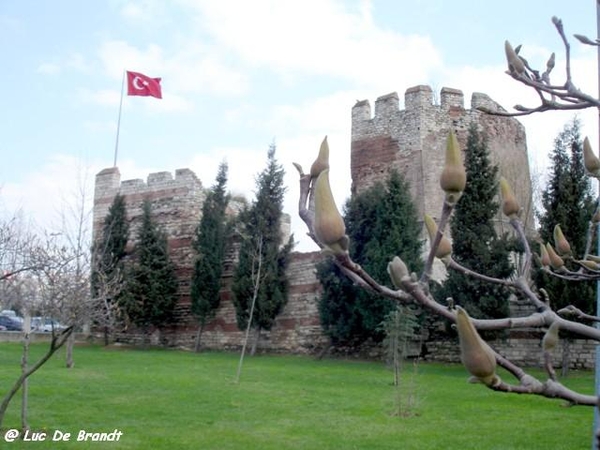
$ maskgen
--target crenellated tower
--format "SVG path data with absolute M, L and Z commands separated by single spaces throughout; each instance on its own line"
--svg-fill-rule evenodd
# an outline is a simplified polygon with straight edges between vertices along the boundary
M 444 163 L 446 139 L 449 132 L 454 131 L 462 148 L 466 147 L 469 126 L 473 123 L 486 135 L 492 161 L 499 165 L 500 173 L 511 183 L 523 210 L 522 218 L 527 228 L 533 228 L 533 213 L 531 201 L 531 186 L 524 125 L 514 118 L 490 115 L 476 109 L 482 105 L 491 110 L 504 110 L 485 94 L 477 93 L 472 94 L 470 109 L 465 109 L 463 91 L 445 87 L 440 91 L 439 104 L 434 103 L 432 89 L 424 84 L 407 89 L 404 96 L 404 109 L 400 109 L 399 98 L 396 92 L 379 97 L 376 101 L 373 115 L 369 101 L 365 100 L 357 102 L 352 109 L 351 164 L 352 192 L 357 192 L 371 185 L 375 180 L 383 178 L 391 167 L 397 168 L 411 186 L 411 193 L 421 217 L 426 212 L 436 219 L 440 214 L 444 195 L 439 186 L 439 179 Z M 498 225 L 502 228 L 505 222 L 498 214 Z

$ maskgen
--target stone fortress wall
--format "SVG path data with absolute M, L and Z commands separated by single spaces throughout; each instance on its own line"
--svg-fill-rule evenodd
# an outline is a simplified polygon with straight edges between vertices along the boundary
M 455 130 L 461 147 L 465 147 L 468 129 L 473 120 L 486 135 L 493 161 L 499 164 L 501 173 L 511 182 L 524 210 L 523 220 L 532 227 L 531 193 L 524 126 L 513 118 L 486 115 L 476 110 L 479 105 L 492 109 L 501 107 L 484 94 L 473 93 L 470 109 L 465 109 L 462 91 L 442 88 L 439 105 L 434 104 L 432 89 L 427 86 L 416 86 L 406 90 L 404 101 L 405 109 L 400 111 L 398 94 L 394 93 L 376 99 L 373 116 L 368 101 L 357 102 L 352 109 L 351 171 L 353 192 L 358 192 L 382 177 L 391 166 L 396 167 L 407 179 L 420 214 L 426 213 L 438 218 L 444 197 L 438 183 L 444 160 L 446 138 L 449 130 Z M 171 255 L 176 265 L 180 286 L 177 312 L 178 324 L 159 335 L 162 344 L 192 348 L 198 327 L 190 313 L 189 287 L 193 266 L 192 238 L 200 219 L 205 190 L 201 182 L 190 169 L 177 169 L 174 176 L 169 171 L 150 174 L 146 180 L 121 180 L 119 170 L 115 166 L 97 173 L 94 200 L 94 232 L 99 237 L 104 219 L 116 193 L 124 195 L 134 238 L 141 214 L 141 204 L 146 197 L 151 201 L 156 220 L 167 232 Z M 315 265 L 322 257 L 319 252 L 293 254 L 289 269 L 290 291 L 288 302 L 271 332 L 262 334 L 259 350 L 300 353 L 317 353 L 328 344 L 319 324 L 318 299 L 321 287 L 316 277 Z M 244 333 L 237 328 L 230 289 L 236 250 L 232 249 L 224 265 L 220 306 L 214 320 L 207 325 L 203 337 L 204 348 L 219 349 L 235 349 L 241 346 Z M 497 348 L 518 363 L 539 364 L 541 353 L 535 343 L 542 339 L 533 333 L 525 339 L 513 336 L 497 343 Z M 426 359 L 459 362 L 456 342 L 426 342 Z M 588 342 L 575 342 L 571 347 L 575 352 L 572 365 L 579 367 L 593 367 L 593 352 Z M 125 342 L 137 342 L 142 336 L 130 330 L 119 338 Z M 289 216 L 283 225 L 283 234 L 289 233 Z M 230 204 L 230 213 L 234 214 L 240 205 Z M 503 226 L 499 215 L 499 227 Z
M 96 175 L 95 185 L 93 219 L 94 239 L 101 235 L 102 224 L 117 192 L 126 197 L 127 217 L 131 225 L 129 247 L 131 251 L 141 221 L 143 200 L 150 200 L 154 217 L 159 225 L 166 231 L 171 258 L 174 262 L 179 283 L 179 299 L 176 311 L 177 325 L 163 332 L 160 339 L 168 345 L 191 347 L 194 343 L 197 327 L 190 310 L 190 282 L 193 271 L 194 257 L 192 242 L 196 228 L 200 220 L 206 192 L 201 182 L 190 169 L 177 169 L 174 176 L 169 171 L 149 174 L 147 180 L 137 179 L 122 181 L 118 167 L 104 169 Z M 275 351 L 310 352 L 323 345 L 324 337 L 319 324 L 317 298 L 320 287 L 314 271 L 314 265 L 320 257 L 319 253 L 294 253 L 289 267 L 290 285 L 290 294 L 287 306 L 277 319 L 276 324 L 271 332 L 262 332 L 261 348 Z M 235 311 L 231 298 L 230 289 L 236 255 L 234 246 L 224 262 L 224 275 L 222 280 L 221 305 L 214 320 L 207 325 L 203 335 L 203 342 L 207 348 L 236 348 L 242 344 L 243 333 L 237 329 Z M 126 342 L 141 341 L 142 337 L 136 330 L 130 330 L 119 338 Z M 282 237 L 286 242 L 289 237 L 291 225 L 289 216 L 284 214 L 282 226 Z M 228 214 L 236 214 L 242 206 L 234 200 L 228 206 Z
M 390 168 L 396 168 L 410 184 L 413 198 L 421 218 L 425 212 L 437 220 L 441 212 L 444 194 L 439 185 L 439 178 L 444 165 L 446 140 L 450 131 L 454 131 L 462 149 L 466 147 L 469 126 L 474 122 L 480 131 L 486 136 L 492 162 L 499 165 L 500 173 L 510 182 L 523 210 L 522 218 L 527 228 L 533 228 L 533 214 L 531 200 L 531 188 L 525 129 L 521 123 L 514 118 L 489 115 L 477 110 L 480 105 L 494 111 L 504 109 L 485 94 L 477 93 L 472 94 L 470 109 L 465 109 L 463 92 L 459 90 L 445 87 L 441 89 L 439 104 L 435 104 L 433 92 L 429 86 L 419 85 L 406 90 L 404 96 L 404 109 L 400 109 L 398 93 L 393 93 L 379 97 L 375 102 L 373 115 L 370 103 L 366 100 L 357 102 L 352 109 L 351 164 L 352 192 L 358 192 L 385 176 Z M 498 227 L 506 227 L 506 221 L 498 214 Z

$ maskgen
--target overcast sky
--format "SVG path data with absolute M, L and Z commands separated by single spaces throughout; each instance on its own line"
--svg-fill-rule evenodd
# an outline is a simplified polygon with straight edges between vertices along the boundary
M 509 110 L 516 103 L 536 106 L 536 98 L 505 74 L 504 40 L 524 44 L 523 53 L 534 66 L 542 67 L 552 51 L 557 51 L 557 66 L 553 81 L 564 82 L 563 47 L 550 19 L 554 15 L 563 19 L 568 34 L 596 35 L 595 1 L 570 2 L 551 0 L 486 2 L 479 0 L 398 0 L 348 1 L 320 0 L 231 0 L 0 0 L 0 52 L 4 66 L 0 74 L 0 212 L 10 215 L 18 209 L 44 227 L 54 226 L 64 198 L 69 198 L 79 178 L 86 178 L 92 195 L 94 175 L 103 168 L 112 167 L 123 70 L 137 71 L 152 77 L 162 77 L 163 100 L 146 97 L 124 97 L 117 164 L 123 179 L 146 178 L 147 173 L 187 167 L 195 171 L 206 187 L 213 184 L 219 162 L 225 158 L 230 168 L 229 189 L 252 196 L 255 175 L 265 167 L 268 146 L 275 141 L 278 160 L 286 167 L 288 192 L 284 209 L 291 215 L 299 250 L 316 250 L 296 216 L 297 174 L 290 163 L 298 162 L 308 169 L 324 136 L 329 135 L 334 193 L 340 206 L 350 193 L 350 113 L 355 100 L 371 100 L 396 90 L 402 100 L 404 91 L 415 84 L 430 84 L 436 91 L 445 86 L 463 90 L 467 104 L 473 91 L 485 92 Z M 547 113 L 521 120 L 527 128 L 530 159 L 534 167 L 545 167 L 555 136 L 573 113 Z M 577 86 L 595 95 L 597 83 L 595 50 L 572 42 L 573 69 Z M 585 134 L 597 143 L 597 113 L 581 113 Z

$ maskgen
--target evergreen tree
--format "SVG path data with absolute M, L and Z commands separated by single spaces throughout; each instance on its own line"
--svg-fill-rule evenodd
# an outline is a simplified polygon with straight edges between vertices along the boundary
M 147 333 L 151 326 L 161 328 L 172 321 L 177 300 L 178 283 L 175 273 L 175 268 L 169 257 L 167 239 L 166 235 L 158 226 L 152 217 L 150 200 L 144 200 L 142 222 L 139 230 L 137 243 L 134 252 L 134 261 L 129 271 L 126 287 L 120 298 L 121 305 L 131 321 Z
M 540 225 L 539 235 L 544 243 L 548 242 L 554 245 L 553 233 L 555 225 L 559 224 L 572 247 L 574 255 L 582 258 L 585 250 L 589 221 L 593 214 L 594 204 L 589 179 L 586 175 L 583 163 L 583 142 L 580 131 L 581 125 L 579 120 L 575 118 L 565 126 L 562 132 L 556 137 L 551 158 L 550 178 L 542 195 L 543 210 L 539 217 Z M 558 309 L 571 303 L 589 314 L 595 314 L 595 282 L 570 282 L 551 277 L 540 271 L 535 277 L 539 287 L 543 287 L 548 291 L 553 308 Z
M 498 191 L 498 167 L 492 164 L 489 157 L 489 151 L 485 139 L 477 130 L 476 125 L 472 124 L 469 131 L 465 155 L 465 167 L 467 174 L 467 183 L 464 192 L 456 206 L 450 223 L 450 227 L 453 244 L 453 259 L 465 267 L 483 274 L 500 279 L 508 278 L 514 272 L 509 256 L 509 245 L 507 237 L 498 237 L 494 225 L 494 218 L 498 213 L 499 204 L 496 200 Z M 482 281 L 451 269 L 444 284 L 440 300 L 451 297 L 474 317 L 483 318 L 499 318 L 508 316 L 510 291 L 502 286 Z
M 229 199 L 226 189 L 228 165 L 224 162 L 220 164 L 215 184 L 208 192 L 202 208 L 202 216 L 196 232 L 196 237 L 193 244 L 196 255 L 191 285 L 191 310 L 198 320 L 199 328 L 196 343 L 196 351 L 198 351 L 202 332 L 207 322 L 213 318 L 220 301 L 220 292 L 221 280 L 226 244 L 227 225 L 226 220 L 226 210 Z
M 126 246 L 129 236 L 129 224 L 126 217 L 126 205 L 124 196 L 117 194 L 114 199 L 103 222 L 101 238 L 96 243 L 93 248 L 94 258 L 94 273 L 92 277 L 92 284 L 95 292 L 98 288 L 97 283 L 99 282 L 98 278 L 101 273 L 106 276 L 110 276 L 120 269 L 123 258 L 126 256 Z
M 293 246 L 293 236 L 282 246 L 281 222 L 284 196 L 284 170 L 275 158 L 276 148 L 274 144 L 269 147 L 267 167 L 258 175 L 256 183 L 257 189 L 256 198 L 252 205 L 239 215 L 239 229 L 241 237 L 239 260 L 234 272 L 232 289 L 238 327 L 244 329 L 248 322 L 255 286 L 259 285 L 251 324 L 256 331 L 253 350 L 255 350 L 260 331 L 271 329 L 277 316 L 282 310 L 287 300 L 288 282 L 286 271 Z M 256 278 L 260 263 L 260 279 Z
M 103 222 L 101 237 L 93 246 L 93 264 L 91 280 L 92 294 L 95 299 L 102 294 L 102 290 L 107 286 L 113 285 L 123 273 L 123 260 L 126 255 L 126 247 L 129 237 L 129 225 L 126 215 L 126 204 L 124 196 L 117 194 L 114 199 Z M 111 314 L 111 305 L 114 299 L 106 299 L 105 310 L 98 315 L 100 318 L 97 324 L 104 328 L 105 345 L 108 345 L 109 333 L 115 319 Z
M 350 239 L 350 252 L 353 259 L 372 275 L 377 282 L 393 288 L 387 272 L 387 264 L 396 256 L 400 256 L 412 271 L 418 272 L 422 268 L 420 229 L 415 208 L 410 196 L 408 185 L 396 170 L 391 172 L 385 183 L 378 183 L 350 199 L 345 205 L 344 212 L 347 233 Z M 384 335 L 381 325 L 385 318 L 396 306 L 395 302 L 353 286 L 350 281 L 339 273 L 339 269 L 330 261 L 326 260 L 317 267 L 317 275 L 324 288 L 319 303 L 321 323 L 333 344 L 356 344 L 370 338 L 380 342 Z

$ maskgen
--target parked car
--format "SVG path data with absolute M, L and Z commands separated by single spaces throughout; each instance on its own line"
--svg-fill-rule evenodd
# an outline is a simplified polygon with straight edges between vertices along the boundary
M 12 319 L 13 320 L 18 322 L 22 324 L 24 320 L 23 317 L 18 316 L 16 312 L 13 310 L 3 310 L 0 312 L 0 316 L 6 316 Z
M 67 327 L 55 320 L 50 318 L 36 317 L 31 317 L 31 331 L 45 332 L 60 331 Z
M 21 331 L 22 329 L 22 324 L 18 321 L 13 319 L 13 318 L 6 316 L 0 316 L 0 326 L 4 327 L 7 331 Z

